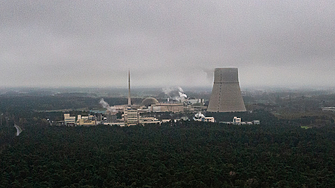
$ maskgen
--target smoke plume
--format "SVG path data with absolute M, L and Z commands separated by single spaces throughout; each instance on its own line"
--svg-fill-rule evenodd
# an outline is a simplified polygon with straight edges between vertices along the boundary
M 199 112 L 196 114 L 195 115 L 194 119 L 200 119 L 206 117 L 200 112 Z
M 112 112 L 116 112 L 116 109 L 114 107 L 110 107 L 110 106 L 107 102 L 106 103 L 102 97 L 99 103 L 99 104 L 103 105 L 101 106 L 107 110 L 107 111 Z
M 214 82 L 213 81 L 214 75 L 214 69 L 203 69 L 203 70 L 206 74 L 206 80 L 210 83 Z
M 177 87 L 170 87 L 162 88 L 163 92 L 169 97 L 167 98 L 172 98 L 173 100 L 180 101 L 185 101 L 183 100 L 187 99 L 187 95 L 185 94 L 183 89 L 179 86 Z
M 179 86 L 177 87 L 180 92 L 184 93 L 183 89 Z
M 170 93 L 174 90 L 170 87 L 164 87 L 166 88 L 162 88 L 162 90 L 170 99 L 171 97 Z

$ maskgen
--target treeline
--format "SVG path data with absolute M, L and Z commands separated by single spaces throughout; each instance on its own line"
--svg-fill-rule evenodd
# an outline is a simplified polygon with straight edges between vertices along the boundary
M 15 122 L 19 124 L 31 124 L 36 123 L 37 119 L 49 119 L 57 121 L 62 120 L 64 112 L 52 112 L 52 110 L 66 110 L 71 112 L 78 109 L 88 111 L 92 109 L 98 109 L 103 107 L 99 104 L 100 98 L 88 97 L 81 97 L 68 95 L 62 96 L 5 96 L 0 96 L 0 119 L 3 125 L 8 121 Z M 118 105 L 127 103 L 127 99 L 120 97 L 103 98 L 103 99 L 111 105 Z M 142 99 L 140 98 L 135 98 L 131 100 L 139 104 Z
M 210 116 L 214 117 L 217 122 L 223 121 L 228 122 L 232 122 L 234 116 L 239 117 L 245 122 L 247 121 L 260 120 L 261 124 L 271 126 L 285 124 L 285 125 L 298 126 L 321 127 L 330 125 L 334 125 L 334 120 L 332 116 L 334 116 L 333 114 L 329 114 L 315 113 L 315 115 L 309 114 L 310 115 L 305 115 L 302 113 L 293 117 L 286 116 L 279 118 L 275 116 L 271 113 L 267 111 L 260 109 L 249 112 L 236 112 L 218 113 L 214 113 L 208 112 L 207 111 L 206 116 Z
M 220 113 L 206 112 L 206 116 L 214 117 L 217 122 L 222 121 L 228 122 L 232 122 L 234 117 L 238 117 L 242 119 L 242 121 L 246 122 L 247 121 L 260 120 L 262 124 L 268 124 L 272 125 L 280 123 L 279 120 L 279 119 L 269 112 L 264 110 L 255 110 L 251 112 L 247 111 L 248 112 L 230 112 Z
M 335 165 L 335 127 L 328 127 L 307 129 L 283 125 L 270 126 L 266 125 L 251 125 L 237 126 L 196 122 L 178 122 L 180 123 L 148 126 L 116 127 L 105 126 L 89 127 L 63 127 L 27 126 L 20 136 L 15 137 L 13 132 L 10 145 L 1 151 L 0 158 L 0 187 L 335 187 L 335 177 L 334 173 Z
M 34 110 L 51 110 L 68 109 L 87 108 L 89 109 L 94 108 L 101 107 L 100 103 L 99 105 L 100 98 L 87 97 L 67 96 L 19 96 L 21 97 L 15 96 L 0 96 L 0 112 L 8 112 L 13 114 L 16 113 L 21 113 L 25 111 Z M 119 97 L 120 98 L 105 98 L 105 101 L 113 105 L 126 104 L 128 99 Z

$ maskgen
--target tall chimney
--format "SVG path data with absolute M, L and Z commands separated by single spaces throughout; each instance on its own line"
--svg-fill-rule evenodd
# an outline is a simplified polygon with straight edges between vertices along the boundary
M 216 68 L 214 72 L 214 82 L 212 92 L 209 103 L 207 111 L 210 112 L 241 112 L 246 111 L 239 84 L 238 77 L 238 68 Z
M 130 70 L 128 70 L 128 106 L 131 106 L 131 100 L 130 87 Z

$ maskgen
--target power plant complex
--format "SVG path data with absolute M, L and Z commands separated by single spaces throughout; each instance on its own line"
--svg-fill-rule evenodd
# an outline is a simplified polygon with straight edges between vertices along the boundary
M 64 121 L 65 125 L 91 125 L 102 124 L 126 126 L 141 124 L 155 124 L 169 121 L 169 119 L 157 119 L 155 113 L 163 113 L 165 112 L 183 114 L 186 112 L 197 113 L 193 119 L 197 121 L 215 122 L 214 117 L 205 117 L 201 112 L 213 112 L 245 112 L 246 110 L 239 85 L 238 76 L 238 68 L 216 68 L 214 72 L 214 82 L 208 106 L 205 105 L 205 99 L 196 99 L 188 98 L 187 96 L 179 86 L 178 89 L 178 96 L 173 96 L 163 90 L 168 97 L 166 102 L 160 102 L 156 99 L 152 97 L 148 97 L 143 100 L 141 104 L 132 104 L 131 100 L 130 83 L 130 71 L 128 71 L 128 103 L 123 105 L 110 106 L 102 98 L 100 103 L 106 110 L 105 114 L 107 119 L 100 118 L 98 121 L 92 116 L 78 116 L 77 120 L 69 114 L 64 114 Z M 117 114 L 121 113 L 122 117 L 117 118 Z M 186 115 L 183 120 L 189 119 Z

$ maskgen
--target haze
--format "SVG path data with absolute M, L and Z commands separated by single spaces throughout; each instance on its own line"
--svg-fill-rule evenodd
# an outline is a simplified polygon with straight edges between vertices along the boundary
M 64 86 L 95 87 L 126 87 L 128 68 L 132 73 L 132 85 L 145 87 L 168 86 L 212 86 L 212 69 L 219 67 L 235 67 L 239 69 L 239 78 L 241 87 L 256 86 L 306 86 L 310 87 L 321 86 L 330 87 L 335 85 L 335 31 L 335 2 L 330 0 L 319 1 L 311 0 L 278 0 L 226 1 L 193 0 L 182 1 L 178 0 L 158 1 L 59 1 L 39 0 L 12 1 L 0 0 L 0 87 L 60 87 Z

